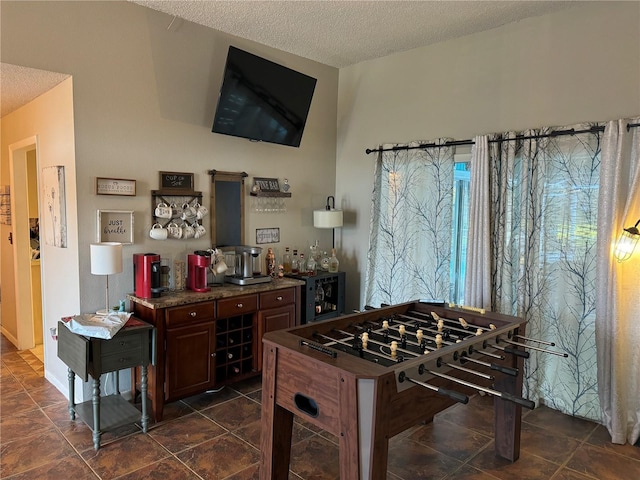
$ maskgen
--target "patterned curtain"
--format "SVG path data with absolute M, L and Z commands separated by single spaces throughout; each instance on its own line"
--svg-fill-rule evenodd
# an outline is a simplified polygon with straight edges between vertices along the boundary
M 598 389 L 603 412 L 603 423 L 611 434 L 613 443 L 634 445 L 640 437 L 640 348 L 640 313 L 638 309 L 640 254 L 634 253 L 631 258 L 623 262 L 617 262 L 612 253 L 612 247 L 623 229 L 634 225 L 640 218 L 640 128 L 628 128 L 627 124 L 640 124 L 640 117 L 608 122 L 603 137 L 598 226 L 598 292 L 596 310 L 596 342 L 598 350 Z
M 571 415 L 600 420 L 601 414 L 598 400 L 595 335 L 596 259 L 596 241 L 601 132 L 540 138 L 517 139 L 514 131 L 498 136 L 511 141 L 490 143 L 490 168 L 492 304 L 495 311 L 518 316 L 528 320 L 527 336 L 555 343 L 556 348 L 568 354 L 567 358 L 531 351 L 531 357 L 525 363 L 524 396 Z M 551 133 L 549 128 L 522 132 L 526 138 Z M 594 125 L 574 125 L 575 130 L 588 129 Z
M 452 203 L 454 159 L 452 147 L 418 148 L 407 149 L 402 147 L 395 150 L 380 152 L 377 160 L 373 195 L 367 272 L 365 282 L 365 300 L 367 305 L 378 306 L 382 303 L 393 304 L 417 299 L 444 300 L 449 299 L 452 220 Z M 440 139 L 436 143 L 441 146 L 447 139 Z M 418 142 L 407 146 L 417 147 Z

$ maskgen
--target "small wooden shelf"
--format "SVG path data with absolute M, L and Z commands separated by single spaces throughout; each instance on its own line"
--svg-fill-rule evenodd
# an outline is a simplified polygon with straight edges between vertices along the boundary
M 120 395 L 108 395 L 100 398 L 100 429 L 107 431 L 123 425 L 140 421 L 141 417 L 141 412 Z M 89 400 L 75 405 L 76 414 L 87 424 L 92 431 L 94 430 L 93 411 L 93 400 Z
M 289 192 L 265 192 L 259 191 L 261 192 L 250 192 L 251 197 L 252 196 L 259 197 L 272 197 L 285 198 L 289 198 L 293 195 Z

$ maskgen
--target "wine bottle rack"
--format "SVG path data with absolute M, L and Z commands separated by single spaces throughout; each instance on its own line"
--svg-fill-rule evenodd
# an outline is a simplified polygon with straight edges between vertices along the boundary
M 216 383 L 220 384 L 252 375 L 257 371 L 254 352 L 254 338 L 256 338 L 256 326 L 253 314 L 246 314 L 223 319 L 217 319 L 216 324 Z
M 345 310 L 345 286 L 346 276 L 345 272 L 332 273 L 326 272 L 320 272 L 315 276 L 296 275 L 291 277 L 305 281 L 305 285 L 302 290 L 301 324 L 324 320 L 336 317 L 343 314 Z

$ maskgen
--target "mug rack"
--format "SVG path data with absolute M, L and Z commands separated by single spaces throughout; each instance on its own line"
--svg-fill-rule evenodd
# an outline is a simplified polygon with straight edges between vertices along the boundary
M 164 190 L 151 190 L 151 209 L 152 225 L 157 223 L 166 228 L 169 223 L 174 222 L 182 221 L 179 215 L 175 215 L 171 218 L 164 218 L 156 217 L 154 213 L 156 208 L 159 204 L 163 203 L 170 207 L 173 204 L 177 205 L 179 208 L 186 204 L 193 207 L 197 204 L 202 205 L 202 192 L 197 191 L 185 192 L 180 192 Z M 202 225 L 202 219 L 194 219 L 189 221 L 193 226 L 198 225 Z

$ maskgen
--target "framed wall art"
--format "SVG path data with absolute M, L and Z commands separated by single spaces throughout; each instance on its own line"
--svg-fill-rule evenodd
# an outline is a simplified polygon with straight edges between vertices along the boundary
M 123 244 L 132 244 L 134 241 L 134 211 L 110 210 L 97 210 L 97 242 L 119 242 Z
M 170 172 L 161 171 L 159 174 L 159 188 L 163 191 L 171 190 L 178 191 L 194 191 L 194 173 Z
M 67 248 L 67 229 L 66 206 L 65 177 L 65 173 L 64 166 L 51 166 L 42 168 L 42 186 L 44 202 L 44 211 L 42 216 L 43 222 L 41 230 L 45 240 L 46 245 L 63 248 Z
M 256 230 L 256 244 L 279 243 L 280 241 L 280 228 L 260 228 Z
M 132 196 L 136 196 L 136 180 L 108 178 L 96 177 L 96 194 L 101 195 L 111 195 Z

